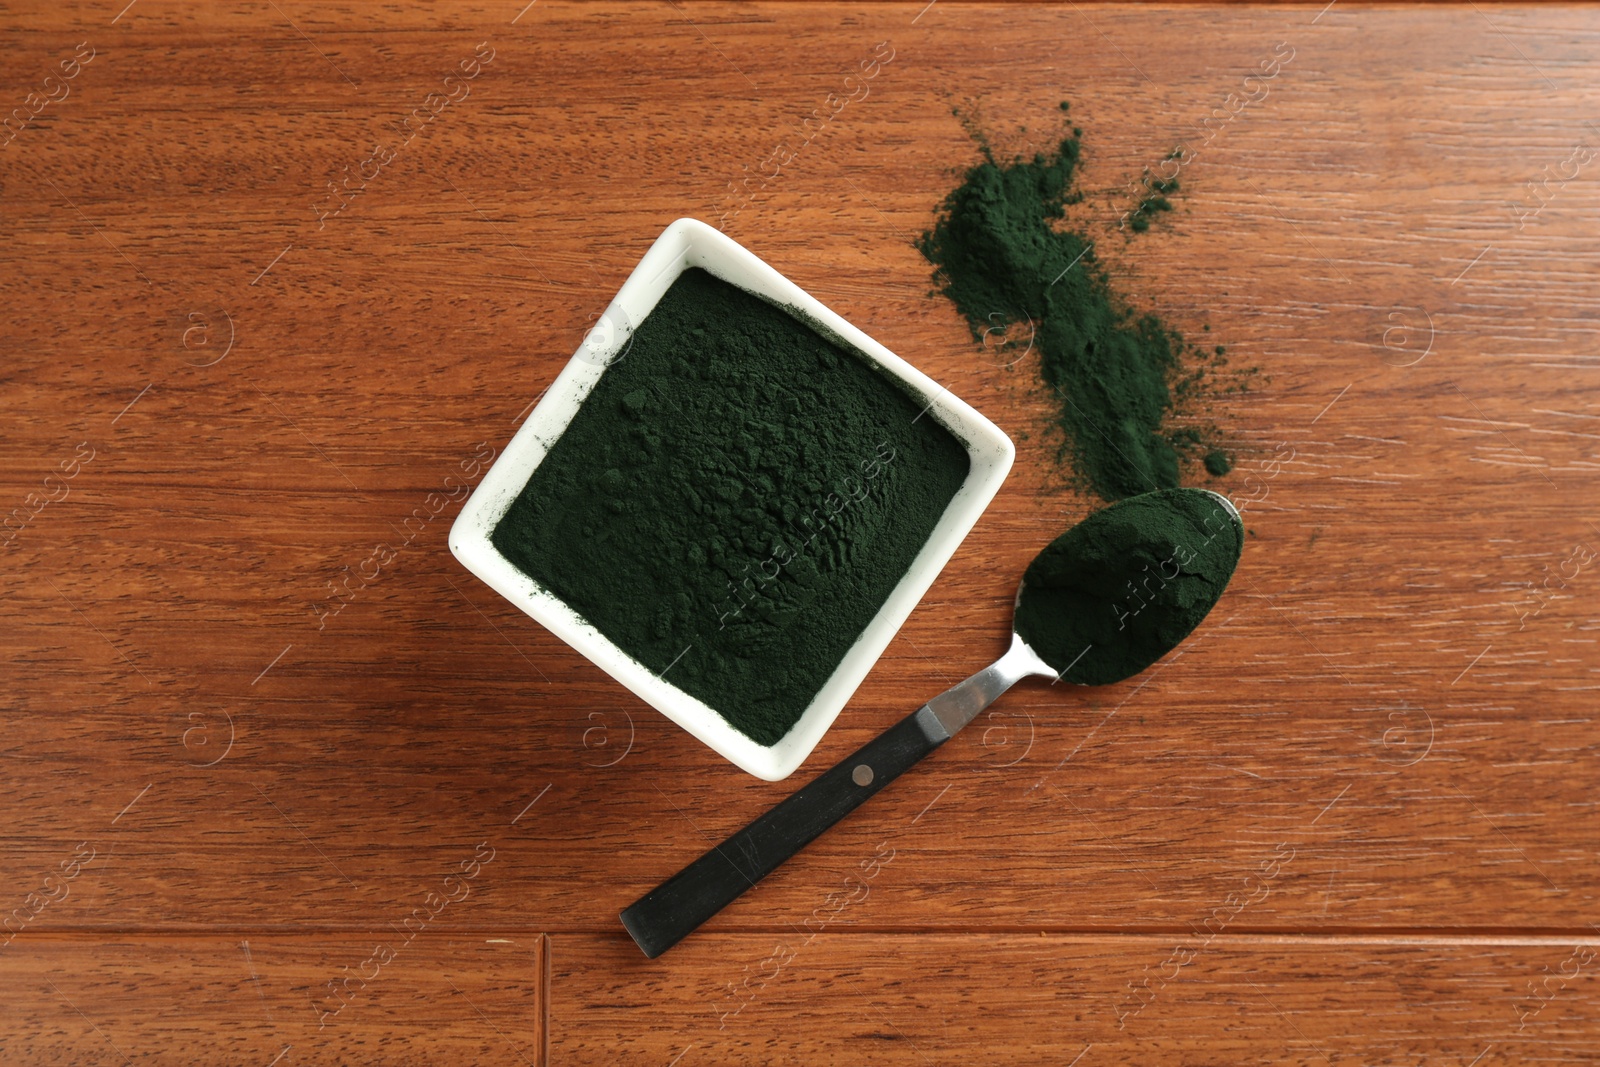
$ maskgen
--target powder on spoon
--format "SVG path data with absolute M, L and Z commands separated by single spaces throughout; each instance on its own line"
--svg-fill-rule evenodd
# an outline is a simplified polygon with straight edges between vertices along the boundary
M 697 268 L 684 271 L 639 326 L 624 359 L 608 367 L 492 534 L 496 549 L 646 668 L 715 709 L 734 727 L 760 744 L 773 745 L 787 733 L 897 585 L 969 472 L 969 455 L 959 440 L 924 411 L 927 398 L 913 398 L 866 361 L 780 309 Z
M 1244 546 L 1241 525 L 1214 494 L 1196 489 L 1168 489 L 1126 499 L 1093 514 L 1048 545 L 1027 568 L 1015 617 L 1015 630 L 1065 681 L 1086 685 L 1112 684 L 1141 672 L 1184 639 L 1205 617 L 1226 587 Z

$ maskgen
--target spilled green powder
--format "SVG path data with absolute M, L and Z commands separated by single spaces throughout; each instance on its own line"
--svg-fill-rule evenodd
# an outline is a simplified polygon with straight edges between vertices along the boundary
M 935 268 L 935 281 L 967 320 L 975 340 L 982 341 L 1003 323 L 1008 345 L 1029 344 L 1038 352 L 1040 375 L 1052 394 L 1066 454 L 1088 488 L 1108 500 L 1179 484 L 1180 453 L 1187 454 L 1201 439 L 1190 427 L 1186 436 L 1167 425 L 1178 404 L 1203 386 L 1207 367 L 1185 369 L 1184 358 L 1199 355 L 1155 315 L 1133 313 L 1114 292 L 1088 237 L 1060 223 L 1067 206 L 1081 200 L 1072 183 L 1081 150 L 1077 130 L 1052 153 L 1000 163 L 985 144 L 984 158 L 946 199 L 934 226 L 917 244 Z M 1151 212 L 1171 209 L 1164 195 L 1177 186 L 1162 180 L 1134 215 L 1146 223 Z
M 1135 209 L 1130 213 L 1128 223 L 1135 232 L 1144 232 L 1148 230 L 1153 216 L 1159 212 L 1173 211 L 1173 205 L 1165 194 L 1176 191 L 1179 187 L 1178 179 L 1152 179 L 1147 173 L 1142 180 L 1146 194 Z
M 1025 572 L 1023 594 L 1016 613 L 1016 632 L 1066 681 L 1086 685 L 1112 684 L 1139 673 L 1177 645 L 1201 622 L 1223 592 L 1235 568 L 1243 545 L 1242 526 L 1214 494 L 1194 489 L 1168 489 L 1122 500 L 1096 513 L 1055 540 L 1039 554 Z
M 791 315 L 697 268 L 678 278 L 638 328 L 624 357 L 609 367 L 491 535 L 498 550 L 646 668 L 720 712 L 736 729 L 763 745 L 775 744 L 790 729 L 898 583 L 969 472 L 966 448 L 914 399 L 855 353 L 826 339 Z

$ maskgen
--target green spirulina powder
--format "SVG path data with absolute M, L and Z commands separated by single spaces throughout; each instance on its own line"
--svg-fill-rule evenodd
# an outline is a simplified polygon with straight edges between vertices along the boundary
M 975 340 L 982 341 L 1002 326 L 1008 347 L 1036 349 L 1042 378 L 1053 394 L 1068 456 L 1089 488 L 1109 500 L 1179 484 L 1180 455 L 1201 446 L 1200 435 L 1192 426 L 1168 432 L 1163 425 L 1178 400 L 1202 385 L 1207 367 L 1184 371 L 1184 339 L 1154 315 L 1132 313 L 1114 292 L 1086 234 L 1051 223 L 1064 217 L 1066 206 L 1083 199 L 1072 188 L 1081 145 L 1075 131 L 1052 153 L 1001 164 L 984 144 L 984 161 L 971 168 L 942 206 L 940 217 L 917 245 L 936 269 L 935 280 L 968 322 Z
M 491 536 L 497 550 L 645 667 L 714 708 L 737 730 L 767 746 L 787 733 L 899 582 L 969 472 L 969 456 L 962 443 L 924 411 L 926 400 L 911 397 L 857 353 L 832 342 L 784 311 L 697 268 L 679 276 L 638 328 L 623 358 L 609 366 Z
M 1141 672 L 1178 644 L 1204 619 L 1230 580 L 1243 547 L 1243 527 L 1216 495 L 1198 489 L 1170 489 L 1128 498 L 1095 513 L 1048 545 L 1027 568 L 1015 617 L 1016 632 L 1066 681 L 1086 685 L 1112 684 Z

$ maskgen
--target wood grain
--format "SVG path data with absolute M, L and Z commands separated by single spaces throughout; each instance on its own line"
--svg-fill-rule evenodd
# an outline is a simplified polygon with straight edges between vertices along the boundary
M 7 963 L 7 1023 L 0 1046 L 10 1063 L 66 1063 L 155 1061 L 256 1063 L 331 1062 L 547 1062 L 548 947 L 543 938 L 486 938 L 434 933 L 407 942 L 403 934 L 380 929 L 368 935 L 234 937 L 217 934 L 179 937 L 38 937 Z M 139 1009 L 123 1013 L 130 994 L 138 998 Z
M 1600 144 L 1600 13 L 1585 7 L 640 4 L 480 3 L 427 8 L 126 2 L 9 6 L 0 27 L 0 111 L 24 109 L 0 138 L 0 359 L 3 718 L 0 843 L 7 1062 L 753 1062 L 1373 1062 L 1587 1062 L 1600 1052 L 1591 983 L 1597 889 L 1595 581 L 1600 228 L 1589 156 Z M 1142 677 L 1101 691 L 1022 690 L 663 959 L 644 962 L 615 921 L 617 910 L 797 785 L 748 779 L 631 696 L 455 565 L 444 543 L 467 459 L 500 448 L 657 233 L 685 214 L 711 221 L 1002 425 L 1020 448 L 1011 479 L 800 774 L 814 774 L 1001 650 L 1013 579 L 1040 545 L 1095 505 L 1068 484 L 1029 360 L 1006 369 L 973 344 L 911 244 L 986 135 L 1001 152 L 1033 151 L 1063 134 L 1062 99 L 1084 136 L 1082 225 L 1129 299 L 1258 371 L 1249 390 L 1211 403 L 1240 462 L 1218 486 L 1240 503 L 1251 534 L 1236 583 L 1191 642 Z M 735 191 L 882 40 L 895 58 L 755 196 Z M 1191 149 L 1175 211 L 1133 240 L 1116 229 L 1129 181 L 1181 143 Z M 421 907 L 428 920 L 371 990 L 320 1030 L 312 994 L 357 969 Z M 465 63 L 486 55 L 470 85 L 409 140 L 401 123 Z M 1292 55 L 1262 94 L 1243 79 L 1274 52 Z M 376 544 L 397 554 L 368 579 Z

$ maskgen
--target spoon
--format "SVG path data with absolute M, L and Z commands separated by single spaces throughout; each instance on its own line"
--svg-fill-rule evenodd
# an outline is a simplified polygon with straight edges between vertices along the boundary
M 621 912 L 621 922 L 648 958 L 658 957 L 918 761 L 954 736 L 1017 682 L 1028 677 L 1074 680 L 1074 669 L 1093 646 L 1076 654 L 1051 647 L 1065 663 L 1054 667 L 1020 633 L 1023 598 L 1031 592 L 1028 614 L 1037 616 L 1040 598 L 1071 596 L 1058 590 L 1030 589 L 1025 576 L 1014 602 L 1014 623 L 1010 647 L 995 663 L 941 694 L 711 850 Z M 1174 629 L 1167 617 L 1144 617 L 1143 631 L 1157 636 L 1161 646 L 1120 656 L 1121 676 L 1107 677 L 1104 670 L 1077 673 L 1102 685 L 1140 672 L 1186 637 L 1215 604 L 1242 550 L 1243 526 L 1238 512 L 1226 497 L 1205 490 L 1174 489 L 1128 498 L 1092 515 L 1053 544 L 1058 545 L 1086 532 L 1115 532 L 1119 509 L 1167 507 L 1190 515 L 1203 499 L 1212 516 L 1225 514 L 1228 539 L 1212 548 L 1220 529 L 1210 532 L 1199 551 L 1211 550 L 1219 576 L 1195 607 L 1193 588 L 1187 592 L 1185 625 Z M 1074 600 L 1057 599 L 1057 609 L 1083 609 L 1085 594 L 1079 589 Z M 1085 563 L 1085 583 L 1093 587 L 1105 567 Z M 1167 587 L 1166 581 L 1151 595 L 1146 577 L 1143 584 L 1153 603 Z M 1047 547 L 1027 573 L 1032 575 L 1051 553 Z M 1091 601 L 1116 609 L 1116 602 L 1089 594 Z M 1122 637 L 1130 609 L 1112 642 Z M 1179 551 L 1172 549 L 1167 564 L 1177 559 Z M 1205 532 L 1193 521 L 1190 530 Z

